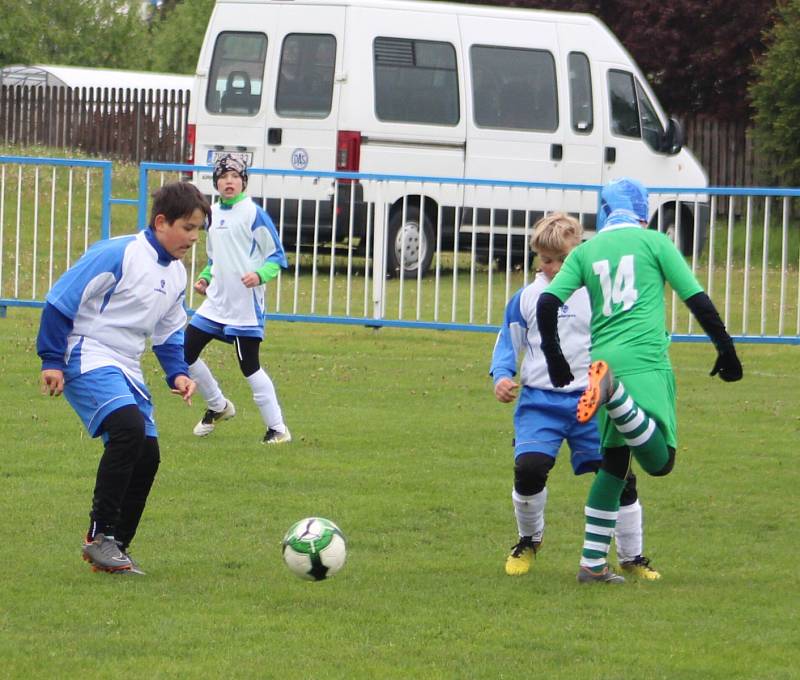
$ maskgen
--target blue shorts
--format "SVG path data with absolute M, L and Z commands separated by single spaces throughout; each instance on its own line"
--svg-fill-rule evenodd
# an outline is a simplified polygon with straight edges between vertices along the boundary
M 596 470 L 596 466 L 589 464 L 602 460 L 599 435 L 596 418 L 584 424 L 578 423 L 576 416 L 577 402 L 582 392 L 563 393 L 527 387 L 523 386 L 514 416 L 515 436 L 515 458 L 524 453 L 539 452 L 556 458 L 562 444 L 566 440 L 571 452 L 571 462 L 576 475 Z
M 263 340 L 264 336 L 264 330 L 263 326 L 235 326 L 222 324 L 195 313 L 192 318 L 189 324 L 225 342 L 232 343 L 235 336 L 254 337 Z
M 136 405 L 144 417 L 146 437 L 158 437 L 153 414 L 153 408 L 149 392 L 145 386 L 131 383 L 119 368 L 109 366 L 95 369 L 65 380 L 64 393 L 67 400 L 83 422 L 87 430 L 92 437 L 100 436 L 102 423 L 109 414 L 127 405 Z

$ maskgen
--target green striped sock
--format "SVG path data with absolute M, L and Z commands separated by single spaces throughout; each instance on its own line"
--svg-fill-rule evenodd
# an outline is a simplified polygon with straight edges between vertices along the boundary
M 620 479 L 601 469 L 598 473 L 591 487 L 585 510 L 585 530 L 583 547 L 580 564 L 596 573 L 600 573 L 606 568 L 611 539 L 613 536 L 619 510 L 620 496 L 625 485 L 625 479 Z
M 667 462 L 669 456 L 664 436 L 654 420 L 629 396 L 622 381 L 617 381 L 615 390 L 606 406 L 607 414 L 630 448 L 640 465 L 649 473 L 657 472 L 662 469 Z

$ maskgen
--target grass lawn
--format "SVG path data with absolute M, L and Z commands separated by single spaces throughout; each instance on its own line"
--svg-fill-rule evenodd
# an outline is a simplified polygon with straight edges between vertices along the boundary
M 162 465 L 132 552 L 148 573 L 142 578 L 92 574 L 79 555 L 101 443 L 88 439 L 65 399 L 51 400 L 38 393 L 37 310 L 13 309 L 0 321 L 2 422 L 0 557 L 0 676 L 11 678 L 141 677 L 146 678 L 595 678 L 788 679 L 797 677 L 798 588 L 796 499 L 800 478 L 795 458 L 800 434 L 799 348 L 742 344 L 745 380 L 732 385 L 707 377 L 714 360 L 710 344 L 673 345 L 679 393 L 680 442 L 676 470 L 667 478 L 638 477 L 646 518 L 646 551 L 664 577 L 657 583 L 629 583 L 622 587 L 580 586 L 575 582 L 588 478 L 575 478 L 563 459 L 551 474 L 545 545 L 529 576 L 511 579 L 503 573 L 503 561 L 516 536 L 511 505 L 513 407 L 495 402 L 487 373 L 494 337 L 484 334 L 271 322 L 261 358 L 273 378 L 295 441 L 288 446 L 264 448 L 260 419 L 228 346 L 209 346 L 208 358 L 239 414 L 205 440 L 190 434 L 204 407 L 199 400 L 189 409 L 169 393 L 149 352 L 145 363 L 161 431 Z M 348 564 L 330 581 L 310 584 L 291 575 L 280 558 L 280 538 L 293 521 L 313 514 L 339 523 L 349 541 Z

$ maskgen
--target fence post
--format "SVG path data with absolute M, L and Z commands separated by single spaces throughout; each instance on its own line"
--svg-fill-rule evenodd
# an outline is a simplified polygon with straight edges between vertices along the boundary
M 147 211 L 148 189 L 148 170 L 145 163 L 139 164 L 139 184 L 138 209 L 137 228 L 142 231 L 147 225 Z
M 101 238 L 105 240 L 111 237 L 111 217 L 110 213 L 112 184 L 112 169 L 113 165 L 109 160 L 103 163 L 103 186 L 102 193 L 103 195 L 101 213 Z
M 372 294 L 373 318 L 377 320 L 383 319 L 385 310 L 386 255 L 387 210 L 384 198 L 384 182 L 378 180 L 373 219 L 373 277 Z

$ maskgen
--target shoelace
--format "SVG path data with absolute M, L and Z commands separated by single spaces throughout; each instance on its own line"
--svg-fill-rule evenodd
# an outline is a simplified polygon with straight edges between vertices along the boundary
M 523 552 L 526 548 L 530 548 L 535 555 L 536 551 L 536 547 L 532 540 L 522 540 L 512 548 L 512 557 L 519 557 Z

